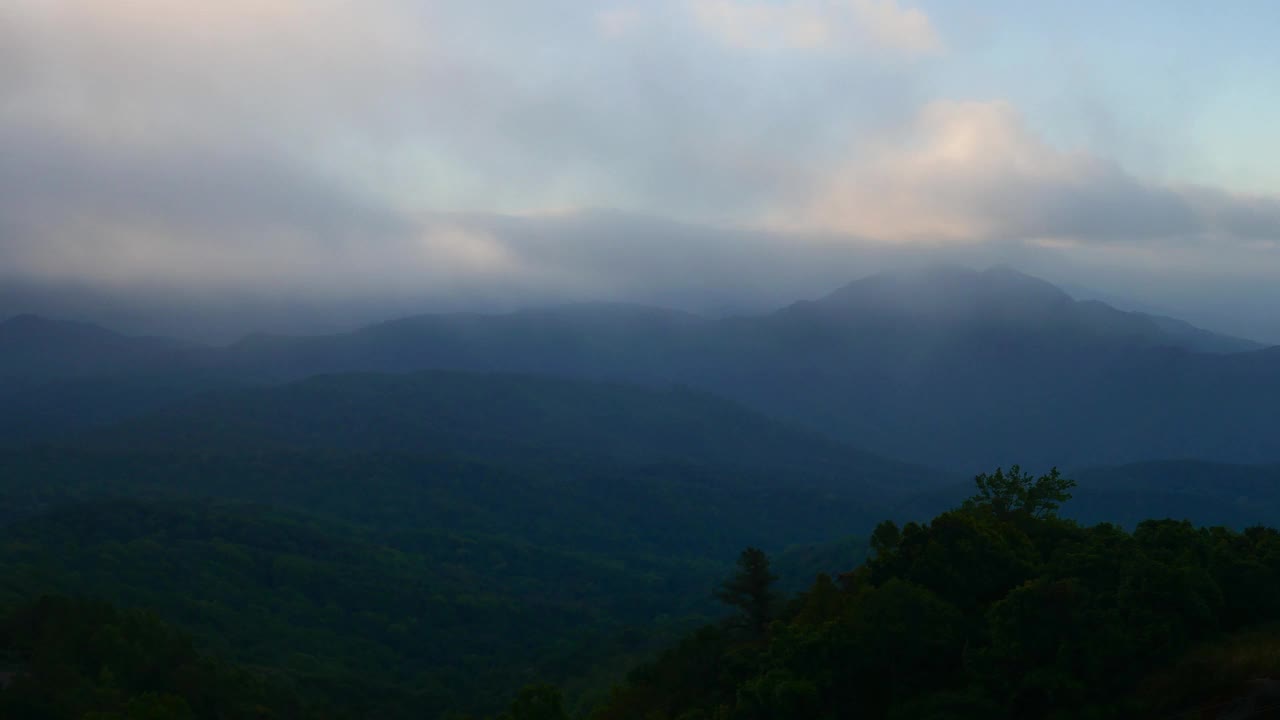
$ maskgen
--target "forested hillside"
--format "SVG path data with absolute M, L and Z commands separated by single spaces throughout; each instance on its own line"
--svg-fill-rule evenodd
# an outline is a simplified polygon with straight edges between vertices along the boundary
M 1219 525 L 1240 530 L 1252 526 L 1273 524 L 1280 515 L 1280 465 L 1236 465 L 1187 460 L 1167 460 L 1124 465 L 1076 469 L 1070 474 L 1078 481 L 1073 500 L 1063 511 L 1063 516 L 1088 524 L 1110 522 L 1131 529 L 1144 520 L 1152 518 L 1188 519 L 1198 525 Z M 958 482 L 922 492 L 896 508 L 893 517 L 906 520 L 926 518 L 957 504 L 970 494 L 971 482 Z
M 678 383 L 742 403 L 757 412 L 798 423 L 862 450 L 968 474 L 1014 455 L 1043 466 L 1084 467 L 1180 458 L 1229 463 L 1280 463 L 1269 423 L 1280 397 L 1280 352 L 1162 318 L 1122 311 L 1094 301 L 1079 301 L 1041 280 L 999 266 L 983 272 L 942 265 L 924 271 L 881 274 L 858 280 L 823 297 L 759 315 L 707 318 L 661 309 L 620 305 L 581 305 L 496 314 L 423 315 L 326 336 L 255 336 L 225 347 L 197 347 L 115 335 L 101 329 L 23 317 L 0 325 L 0 347 L 13 346 L 0 360 L 0 429 L 25 438 L 69 432 L 142 415 L 207 389 L 283 383 L 326 373 L 405 373 L 431 369 L 541 374 L 568 378 L 630 382 L 665 388 Z
M 978 477 L 979 494 L 927 523 L 881 524 L 872 536 L 874 557 L 838 577 L 820 576 L 808 590 L 791 599 L 775 595 L 767 559 L 757 550 L 744 551 L 738 574 L 725 583 L 723 598 L 740 609 L 736 618 L 692 634 L 653 662 L 639 666 L 592 717 L 596 720 L 656 718 L 1092 718 L 1267 717 L 1258 698 L 1280 680 L 1280 660 L 1273 651 L 1280 612 L 1280 531 L 1257 526 L 1241 532 L 1171 520 L 1147 520 L 1130 532 L 1109 524 L 1085 526 L 1056 517 L 1057 505 L 1068 498 L 1072 483 L 1053 472 L 1037 478 L 1014 470 Z
M 261 507 L 174 503 L 111 502 L 72 507 L 10 525 L 3 538 L 5 591 L 0 604 L 0 709 L 14 718 L 328 718 L 448 716 L 449 711 L 496 712 L 502 720 L 698 718 L 1262 718 L 1280 697 L 1280 532 L 1269 528 L 1198 528 L 1184 521 L 1150 519 L 1128 531 L 1112 524 L 1084 525 L 1059 517 L 1075 486 L 1056 472 L 1036 477 L 1015 468 L 978 477 L 977 494 L 926 523 L 881 523 L 870 536 L 871 555 L 791 596 L 779 588 L 777 566 L 758 548 L 741 551 L 736 572 L 722 566 L 720 586 L 677 583 L 673 564 L 614 563 L 615 578 L 593 595 L 600 576 L 590 557 L 558 558 L 529 546 L 475 543 L 432 533 L 378 533 Z M 659 618 L 629 629 L 610 623 L 610 601 L 642 602 L 648 593 L 712 611 L 706 601 L 718 597 L 724 617 L 693 632 Z M 609 670 L 567 686 L 547 685 L 567 668 L 611 658 L 636 663 L 658 638 L 670 649 L 637 665 L 608 693 Z M 110 595 L 125 607 L 148 607 L 195 631 L 193 640 L 146 614 L 82 600 L 23 597 L 34 583 L 59 591 Z M 473 552 L 508 570 L 488 580 L 468 569 Z M 500 661 L 483 653 L 487 635 L 502 636 Z M 535 576 L 548 562 L 561 572 L 554 588 Z
M 1214 533 L 1235 548 L 1237 533 L 1280 513 L 1275 467 L 1168 461 L 1085 469 L 1064 516 L 1111 530 L 965 508 L 916 524 L 961 502 L 971 491 L 961 474 L 887 459 L 861 448 L 899 445 L 904 456 L 971 461 L 1016 445 L 1034 458 L 1147 455 L 1185 446 L 1193 456 L 1271 457 L 1265 426 L 1275 353 L 1178 325 L 1073 300 L 1049 285 L 1005 270 L 975 274 L 945 270 L 930 273 L 931 293 L 919 293 L 920 276 L 873 278 L 766 316 L 711 320 L 649 308 L 584 306 L 492 316 L 429 316 L 316 338 L 255 338 L 224 349 L 120 336 L 93 327 L 23 318 L 4 325 L 0 343 L 15 349 L 0 366 L 0 603 L 29 608 L 43 595 L 84 596 L 148 612 L 190 634 L 192 650 L 271 685 L 271 706 L 332 716 L 427 717 L 499 711 L 519 686 L 530 685 L 512 712 L 589 712 L 627 669 L 720 613 L 714 590 L 743 546 L 773 556 L 779 594 L 809 587 L 815 574 L 830 573 L 845 609 L 821 622 L 856 616 L 863 594 L 944 616 L 923 656 L 943 658 L 962 637 L 963 662 L 914 674 L 935 679 L 903 690 L 915 702 L 940 693 L 980 712 L 1013 712 L 979 665 L 989 614 L 1009 590 L 1029 580 L 1085 582 L 1056 568 L 1068 538 L 1086 548 L 1120 542 L 1136 558 L 1151 517 L 1231 527 Z M 641 670 L 601 712 L 627 714 L 658 696 L 690 697 L 690 707 L 650 707 L 648 711 L 766 712 L 740 702 L 760 678 L 792 677 L 822 698 L 827 688 L 771 645 L 774 632 L 799 622 L 795 603 L 769 604 L 752 640 L 730 626 L 703 631 L 732 673 L 693 688 L 645 688 Z M 865 538 L 885 518 L 902 524 L 901 548 L 959 522 L 960 529 L 927 546 L 930 570 L 993 583 L 981 598 L 959 601 L 925 575 L 891 564 L 886 525 L 869 548 Z M 132 700 L 87 674 L 79 707 L 126 714 Z M 872 714 L 916 712 L 868 689 L 861 708 Z M 1236 625 L 1217 620 L 1186 635 L 1186 647 Z M 1137 592 L 1127 565 L 1107 571 L 1125 592 Z M 814 649 L 832 662 L 854 650 L 825 647 L 839 632 Z M 183 712 L 169 690 L 156 690 L 165 709 Z M 837 705 L 801 705 L 803 713 L 836 712 Z M 1204 406 L 1231 417 L 1220 422 L 1192 410 Z M 1096 709 L 1118 701 L 1114 694 L 1086 700 Z M 1152 654 L 1127 656 L 1156 673 Z M 408 372 L 312 373 L 348 369 Z M 871 672 L 880 691 L 893 683 Z
M 657 389 L 627 384 L 504 374 L 433 371 L 399 375 L 385 374 L 325 375 L 279 386 L 212 392 L 77 438 L 76 445 L 137 450 L 228 452 L 299 450 L 389 452 L 424 457 L 467 458 L 497 463 L 509 462 L 662 464 L 675 462 L 736 472 L 735 482 L 744 486 L 757 483 L 781 490 L 815 489 L 847 496 L 855 489 L 861 501 L 877 502 L 914 493 L 937 481 L 941 473 L 860 451 L 797 424 L 778 421 L 711 394 L 684 387 Z
M 1280 163 L 1276 163 L 1280 2 L 833 0 L 0 0 L 0 720 L 1280 720 Z
M 121 610 L 93 600 L 44 597 L 21 606 L 0 609 L 0 717 L 11 720 L 209 720 L 228 718 L 251 720 L 315 719 L 341 717 L 330 709 L 308 709 L 291 689 L 259 673 L 198 653 L 191 637 L 140 610 Z
M 91 596 L 152 611 L 192 633 L 203 651 L 280 673 L 312 699 L 364 712 L 409 717 L 498 707 L 506 691 L 541 678 L 563 683 L 579 703 L 633 662 L 717 611 L 710 591 L 740 546 L 754 543 L 776 551 L 852 533 L 861 536 L 899 499 L 948 481 L 948 476 L 852 450 L 810 431 L 775 422 L 703 393 L 517 376 L 428 373 L 404 376 L 330 376 L 278 387 L 221 391 L 56 444 L 0 451 L 0 598 L 22 603 L 45 593 Z M 813 564 L 801 552 L 794 567 L 801 578 Z
M 310 704 L 336 708 L 353 717 L 415 718 L 468 709 L 493 709 L 498 694 L 544 678 L 569 683 L 575 694 L 608 678 L 591 674 L 596 663 L 620 666 L 714 610 L 708 600 L 709 579 L 723 571 L 723 564 L 698 557 L 581 549 L 535 544 L 514 530 L 505 535 L 466 534 L 428 526 L 385 531 L 257 506 L 120 501 L 74 504 L 0 530 L 0 604 L 28 603 L 44 593 L 105 598 L 124 608 L 144 608 L 190 632 L 203 653 L 268 671 Z

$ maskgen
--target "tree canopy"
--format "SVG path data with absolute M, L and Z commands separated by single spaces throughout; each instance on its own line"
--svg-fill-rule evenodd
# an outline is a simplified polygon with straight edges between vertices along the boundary
M 1046 474 L 1036 477 L 1029 473 L 1023 473 L 1019 465 L 1012 465 L 1007 473 L 1000 467 L 990 474 L 980 474 L 974 478 L 978 492 L 964 503 L 967 509 L 986 508 L 1002 516 L 1018 514 L 1039 518 L 1044 518 L 1054 515 L 1063 503 L 1071 498 L 1070 489 L 1076 486 L 1075 481 L 1062 476 L 1058 468 L 1054 467 Z
M 772 572 L 768 556 L 760 548 L 750 547 L 742 552 L 737 562 L 737 573 L 724 582 L 716 594 L 723 603 L 742 609 L 744 622 L 755 632 L 762 632 L 772 618 L 777 601 L 773 585 L 777 578 Z
M 1036 477 L 1015 468 L 977 477 L 974 498 L 925 522 L 883 523 L 872 532 L 868 559 L 851 549 L 848 572 L 818 576 L 808 589 L 789 599 L 779 594 L 768 554 L 748 547 L 716 594 L 737 613 L 687 635 L 657 658 L 637 665 L 592 714 L 593 720 L 710 719 L 965 718 L 1167 718 L 1234 707 L 1257 695 L 1256 679 L 1280 677 L 1280 532 L 1270 528 L 1198 528 L 1185 521 L 1153 518 L 1128 530 L 1111 524 L 1084 526 L 1056 515 L 1072 484 L 1055 471 Z M 417 717 L 438 716 L 440 688 L 429 674 L 357 681 L 324 675 L 319 664 L 376 660 L 378 652 L 301 627 L 273 628 L 272 642 L 314 653 L 295 662 L 318 667 L 311 675 L 260 664 L 240 668 L 149 613 L 90 601 L 48 596 L 0 610 L 0 717 L 56 720 Z M 409 573 L 389 576 L 411 584 L 422 568 L 394 552 L 341 543 L 304 520 L 186 507 L 164 515 L 118 505 L 117 512 L 93 521 L 83 511 L 60 517 L 55 533 L 33 527 L 8 535 L 9 552 L 43 546 L 22 578 L 55 568 L 48 560 L 102 546 L 71 567 L 76 573 L 131 572 L 134 565 L 168 561 L 164 544 L 185 546 L 197 566 L 166 565 L 171 575 L 207 592 L 188 600 L 184 608 L 218 607 L 222 598 L 274 604 L 287 612 L 298 588 L 329 593 L 327 625 L 369 638 L 422 637 L 396 622 L 398 590 L 357 571 L 378 556 Z M 534 681 L 507 701 L 514 683 L 488 682 L 497 720 L 560 720 L 584 715 L 567 706 L 559 688 Z M 489 616 L 461 607 L 432 606 L 461 623 L 489 624 Z M 420 650 L 467 661 L 462 640 Z M 515 615 L 504 628 L 515 645 L 532 618 Z M 243 594 L 219 595 L 234 579 Z M 232 634 L 237 640 L 249 637 L 257 626 Z M 224 565 L 235 572 L 205 574 Z M 230 621 L 252 615 L 219 614 Z
M 760 637 L 732 622 L 705 628 L 632 673 L 593 720 L 701 719 L 974 718 L 1103 718 L 1170 717 L 1247 693 L 1252 678 L 1280 674 L 1280 661 L 1271 650 L 1279 633 L 1266 630 L 1280 619 L 1280 533 L 1272 529 L 1197 528 L 1180 520 L 1148 520 L 1130 531 L 1108 524 L 1086 527 L 1055 516 L 1073 483 L 1056 471 L 1035 477 L 1016 468 L 977 476 L 975 497 L 926 523 L 882 523 L 871 536 L 872 557 L 836 579 L 820 575 L 809 589 L 781 606 Z M 1210 673 L 1189 671 L 1224 644 L 1237 653 Z

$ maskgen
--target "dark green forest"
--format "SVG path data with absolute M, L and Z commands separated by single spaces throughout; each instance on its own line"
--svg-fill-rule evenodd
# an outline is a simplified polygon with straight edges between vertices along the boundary
M 562 684 L 574 707 L 585 707 L 630 666 L 716 614 L 713 586 L 744 544 L 782 551 L 791 588 L 803 587 L 817 570 L 844 566 L 847 543 L 829 544 L 831 537 L 864 536 L 894 501 L 944 475 L 848 449 L 815 433 L 768 419 L 703 393 L 514 376 L 425 373 L 406 376 L 331 376 L 284 387 L 214 393 L 155 414 L 54 444 L 0 449 L 0 601 L 27 602 L 42 594 L 87 595 L 127 608 L 143 608 L 193 634 L 200 648 L 230 661 L 279 671 L 308 698 L 349 708 L 354 716 L 431 717 L 449 711 L 499 710 L 509 689 L 544 679 Z
M 5 396 L 0 444 L 0 609 L 8 624 L 0 671 L 7 718 L 127 717 L 510 718 L 931 717 L 1138 716 L 1261 697 L 1251 682 L 1273 677 L 1274 532 L 1261 529 L 1280 513 L 1280 467 L 1177 461 L 1071 469 L 1079 484 L 1002 472 L 980 477 L 978 496 L 964 474 L 886 459 L 799 422 L 689 387 L 632 385 L 597 379 L 431 370 L 400 375 L 322 375 L 282 384 L 201 373 L 66 379 Z
M 218 656 L 286 673 L 305 695 L 352 709 L 352 716 L 423 717 L 456 708 L 493 706 L 493 689 L 515 687 L 542 677 L 593 684 L 599 679 L 583 676 L 598 662 L 613 662 L 620 671 L 632 656 L 650 652 L 661 637 L 672 637 L 715 609 L 706 580 L 720 573 L 724 565 L 691 552 L 675 556 L 639 546 L 630 551 L 611 548 L 605 536 L 596 550 L 586 551 L 512 526 L 505 534 L 434 526 L 425 514 L 423 528 L 389 518 L 382 524 L 349 522 L 257 504 L 186 500 L 103 499 L 63 504 L 0 529 L 0 599 L 20 603 L 39 593 L 88 594 L 130 608 L 145 608 L 195 634 L 204 649 Z
M 1186 521 L 1148 520 L 1129 530 L 1110 524 L 1086 526 L 1061 517 L 1075 485 L 1056 471 L 1037 477 L 1015 468 L 977 477 L 976 495 L 925 523 L 884 521 L 871 532 L 869 556 L 794 593 L 785 592 L 769 554 L 753 547 L 741 552 L 736 568 L 718 567 L 720 586 L 673 583 L 679 571 L 655 558 L 647 572 L 637 560 L 602 576 L 590 557 L 575 558 L 585 568 L 575 581 L 574 560 L 495 538 L 487 545 L 457 537 L 410 534 L 395 542 L 360 527 L 260 506 L 184 501 L 97 501 L 71 505 L 10 524 L 3 537 L 0 718 L 475 717 L 534 720 L 580 716 L 597 720 L 667 718 L 1023 718 L 1202 717 L 1201 713 L 1270 703 L 1280 660 L 1280 532 L 1269 528 L 1198 528 Z M 608 602 L 662 603 L 687 613 L 678 620 L 638 623 L 628 630 L 611 623 L 628 612 Z M 559 602 L 538 575 L 540 562 L 564 569 Z M 568 671 L 602 662 L 611 665 L 564 687 Z M 498 563 L 509 570 L 496 581 L 472 572 L 475 564 Z M 580 582 L 609 577 L 596 596 Z M 797 547 L 790 555 L 811 561 L 822 553 Z M 705 577 L 711 568 L 688 568 L 689 578 Z M 668 649 L 644 660 L 661 643 Z
M 8 609 L 0 625 L 0 660 L 3 664 L 0 716 L 7 719 L 160 720 L 193 720 L 197 718 L 301 718 L 325 716 L 300 705 L 293 690 L 273 682 L 268 673 L 233 666 L 198 652 L 192 638 L 144 611 L 118 609 L 98 601 L 46 596 L 20 607 Z
M 1185 521 L 1147 520 L 1129 532 L 1110 523 L 1086 527 L 1056 514 L 1074 483 L 1053 472 L 1036 478 L 1015 468 L 977 477 L 978 495 L 925 523 L 882 523 L 871 536 L 873 555 L 865 564 L 837 576 L 820 575 L 809 589 L 789 599 L 775 594 L 767 559 L 755 548 L 742 553 L 738 573 L 726 582 L 721 596 L 740 610 L 735 617 L 691 634 L 654 661 L 638 666 L 591 717 L 595 720 L 658 718 L 1041 718 L 1218 717 L 1218 712 L 1253 710 L 1277 700 L 1274 676 L 1280 671 L 1280 532 L 1270 528 L 1197 528 Z

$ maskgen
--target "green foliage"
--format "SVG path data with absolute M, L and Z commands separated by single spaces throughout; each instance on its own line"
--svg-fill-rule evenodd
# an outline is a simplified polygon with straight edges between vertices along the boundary
M 737 573 L 723 583 L 716 595 L 724 603 L 741 609 L 747 626 L 754 632 L 762 633 L 772 618 L 778 599 L 773 587 L 777 577 L 772 573 L 767 555 L 761 549 L 750 547 L 741 553 L 737 563 Z
M 629 678 L 596 713 L 596 720 L 647 720 L 651 718 L 1015 718 L 1130 718 L 1177 710 L 1247 685 L 1246 673 L 1262 666 L 1280 669 L 1274 654 L 1251 654 L 1224 678 L 1218 673 L 1207 674 L 1203 693 L 1191 691 L 1198 681 L 1175 662 L 1260 623 L 1280 621 L 1280 532 L 1269 529 L 1196 528 L 1182 521 L 1147 521 L 1130 533 L 1111 525 L 1084 527 L 1054 516 L 1071 483 L 1054 471 L 1037 479 L 1016 469 L 978 477 L 979 495 L 961 509 L 941 514 L 926 524 L 881 524 L 871 537 L 875 557 L 835 581 L 825 575 L 784 607 L 760 638 L 716 629 L 703 630 Z M 1185 685 L 1170 694 L 1171 672 Z
M 11 685 L 0 692 L 0 717 L 16 719 L 69 720 L 210 720 L 226 718 L 300 718 L 313 716 L 289 690 L 197 653 L 191 638 L 144 612 L 119 610 L 100 602 L 45 596 L 11 612 L 0 621 L 0 652 L 11 659 L 14 675 Z
M 1022 473 L 1020 466 L 1014 464 L 1006 475 L 1001 467 L 991 474 L 980 474 L 974 479 L 979 491 L 976 495 L 965 502 L 965 509 L 984 507 L 1001 516 L 1020 514 L 1038 518 L 1053 516 L 1061 505 L 1072 497 L 1069 490 L 1076 485 L 1075 481 L 1062 477 L 1056 466 L 1047 474 L 1036 477 L 1029 473 Z
M 564 720 L 582 708 L 542 681 L 578 678 L 578 699 L 593 664 L 602 677 L 686 627 L 658 612 L 705 613 L 710 580 L 728 569 L 708 556 L 724 539 L 682 553 L 660 529 L 677 518 L 636 515 L 630 526 L 589 514 L 609 492 L 676 508 L 690 478 L 671 475 L 671 498 L 655 499 L 653 478 L 616 477 L 612 488 L 547 493 L 562 477 L 538 478 L 532 488 L 486 466 L 378 456 L 170 455 L 99 467 L 99 485 L 64 456 L 49 460 L 23 511 L 0 529 L 0 607 L 17 606 L 0 625 L 0 671 L 14 680 L 0 695 L 0 718 L 121 719 L 440 717 L 459 711 L 497 713 L 500 720 Z M 1235 652 L 1233 641 L 1280 619 L 1280 532 L 1258 526 L 1242 532 L 1169 520 L 1145 521 L 1129 532 L 1112 525 L 1082 526 L 1055 515 L 1072 485 L 1055 471 L 1035 478 L 1016 467 L 977 478 L 978 496 L 926 523 L 882 523 L 871 533 L 871 556 L 843 576 L 819 575 L 808 590 L 784 602 L 768 554 L 752 545 L 716 595 L 741 613 L 693 633 L 651 662 L 639 665 L 599 703 L 594 720 L 917 718 L 1127 718 L 1220 701 L 1275 659 L 1254 649 L 1197 682 L 1193 669 Z M 32 599 L 42 592 L 94 593 L 122 605 L 147 608 L 193 633 L 190 638 L 150 615 L 85 601 Z M 862 559 L 860 547 L 841 542 L 829 557 L 802 545 L 790 552 L 811 567 Z M 498 532 L 530 512 L 566 512 L 571 514 Z M 147 500 L 94 499 L 103 487 L 131 490 Z M 201 487 L 213 500 L 179 500 L 186 482 Z M 346 472 L 364 478 L 358 504 Z M 565 527 L 570 516 L 593 527 Z M 630 542 L 640 528 L 652 539 Z
M 889 498 L 935 474 L 857 452 L 817 434 L 759 416 L 732 403 L 686 389 L 663 390 L 523 376 L 432 372 L 401 376 L 325 376 L 283 386 L 220 390 L 94 433 L 71 446 L 0 450 L 0 600 L 26 600 L 42 593 L 87 594 L 129 607 L 145 607 L 192 633 L 203 650 L 281 674 L 308 695 L 368 715 L 497 712 L 510 689 L 545 679 L 564 684 L 569 707 L 577 709 L 636 662 L 718 611 L 709 591 L 740 547 L 820 543 L 840 534 L 863 533 Z M 830 567 L 824 556 L 798 557 L 796 589 L 812 579 L 811 565 Z
M 896 524 L 892 521 L 884 521 L 875 527 L 870 540 L 870 547 L 877 556 L 882 556 L 896 551 L 902 542 L 902 533 Z
M 560 691 L 553 686 L 540 684 L 527 686 L 521 690 L 512 703 L 508 712 L 500 717 L 499 720 L 569 720 L 563 706 L 563 699 Z
M 125 606 L 149 608 L 192 632 L 206 651 L 284 674 L 309 697 L 384 717 L 413 717 L 450 710 L 495 711 L 508 689 L 544 678 L 561 681 L 584 676 L 593 663 L 623 663 L 697 622 L 652 620 L 661 608 L 688 615 L 714 609 L 705 598 L 706 584 L 723 566 L 635 553 L 615 556 L 534 545 L 515 538 L 457 534 L 432 530 L 385 532 L 257 506 L 214 504 L 105 501 L 64 507 L 0 530 L 0 600 L 22 601 L 37 592 L 90 593 Z M 647 633 L 633 629 L 641 622 L 651 625 Z
M 773 421 L 706 394 L 522 376 L 434 372 L 403 376 L 327 376 L 285 386 L 219 392 L 98 433 L 74 446 L 0 451 L 0 596 L 26 597 L 43 592 L 89 593 L 125 605 L 151 607 L 229 657 L 329 680 L 344 689 L 348 672 L 407 685 L 451 708 L 496 711 L 494 686 L 507 688 L 544 678 L 566 683 L 570 704 L 718 609 L 708 592 L 734 552 L 748 544 L 777 548 L 866 530 L 885 498 L 934 474 L 853 451 L 814 433 Z M 284 520 L 307 529 L 297 547 L 262 546 Z M 194 501 L 213 504 L 199 522 L 158 518 Z M 351 550 L 356 559 L 334 557 L 331 546 Z M 357 577 L 363 592 L 348 591 L 347 576 Z M 111 518 L 148 516 L 140 526 Z

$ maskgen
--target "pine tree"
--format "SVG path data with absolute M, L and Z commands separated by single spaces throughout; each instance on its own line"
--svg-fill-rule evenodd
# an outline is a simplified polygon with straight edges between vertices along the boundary
M 734 576 L 723 583 L 717 594 L 718 599 L 727 604 L 742 609 L 747 626 L 757 633 L 763 633 L 772 618 L 776 603 L 776 596 L 772 586 L 777 578 L 771 571 L 768 557 L 761 549 L 750 547 L 742 552 L 737 562 L 738 570 Z

